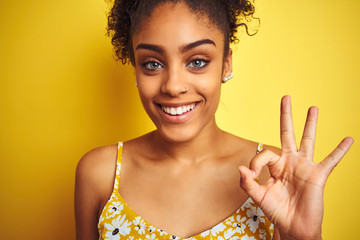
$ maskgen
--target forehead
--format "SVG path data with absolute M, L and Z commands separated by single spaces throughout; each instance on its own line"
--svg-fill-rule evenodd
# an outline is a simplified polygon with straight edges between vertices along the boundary
M 141 43 L 146 43 L 164 46 L 167 47 L 176 47 L 203 39 L 209 39 L 215 42 L 217 47 L 223 50 L 224 42 L 224 36 L 221 30 L 211 23 L 207 16 L 197 14 L 191 11 L 187 5 L 183 3 L 164 3 L 154 9 L 150 16 L 142 21 L 139 29 L 133 34 L 132 39 L 134 48 Z

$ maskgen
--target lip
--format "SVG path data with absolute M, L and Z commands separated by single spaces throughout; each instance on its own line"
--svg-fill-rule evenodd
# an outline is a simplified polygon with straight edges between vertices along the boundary
M 158 111 L 165 121 L 169 123 L 175 124 L 179 124 L 183 123 L 187 121 L 193 116 L 197 109 L 200 103 L 200 101 L 196 102 L 178 103 L 155 103 L 155 105 Z M 195 104 L 195 107 L 191 110 L 181 114 L 182 115 L 171 115 L 167 113 L 162 110 L 162 106 L 169 107 L 174 107 L 174 108 L 182 106 L 193 105 L 191 104 Z

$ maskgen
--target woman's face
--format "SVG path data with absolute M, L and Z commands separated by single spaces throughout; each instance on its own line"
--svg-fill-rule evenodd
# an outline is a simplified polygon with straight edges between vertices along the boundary
M 229 75 L 231 71 L 231 50 L 228 56 L 224 59 L 224 35 L 219 29 L 210 24 L 207 18 L 195 15 L 182 3 L 175 4 L 166 3 L 155 8 L 149 19 L 144 21 L 140 30 L 134 34 L 132 38 L 135 58 L 135 67 L 139 94 L 144 108 L 156 126 L 161 136 L 171 142 L 181 142 L 188 141 L 201 134 L 207 134 L 216 129 L 215 114 L 219 102 L 222 78 Z

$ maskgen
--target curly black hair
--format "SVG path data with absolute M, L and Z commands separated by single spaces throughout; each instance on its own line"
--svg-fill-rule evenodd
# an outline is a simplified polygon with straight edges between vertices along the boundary
M 167 2 L 176 3 L 181 2 L 186 4 L 192 12 L 201 16 L 205 16 L 217 27 L 224 33 L 224 38 L 225 44 L 224 55 L 226 56 L 229 51 L 229 44 L 239 41 L 236 35 L 238 26 L 244 26 L 248 35 L 255 35 L 249 33 L 247 22 L 254 18 L 253 14 L 255 10 L 254 6 L 250 0 L 141 0 L 115 0 L 108 16 L 108 22 L 107 33 L 112 39 L 112 43 L 114 47 L 116 59 L 121 61 L 124 64 L 130 61 L 134 66 L 135 62 L 132 45 L 131 36 L 137 31 L 139 31 L 144 20 L 149 17 L 154 9 L 159 5 Z

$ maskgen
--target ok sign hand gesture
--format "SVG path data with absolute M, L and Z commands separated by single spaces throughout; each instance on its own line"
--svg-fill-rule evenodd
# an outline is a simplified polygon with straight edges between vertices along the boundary
M 351 137 L 344 138 L 337 147 L 322 161 L 318 163 L 313 163 L 313 158 L 318 112 L 316 106 L 309 109 L 299 150 L 296 144 L 292 119 L 290 96 L 283 96 L 281 103 L 281 138 L 282 152 L 280 156 L 266 149 L 257 155 L 251 160 L 250 169 L 243 166 L 239 167 L 241 178 L 240 185 L 247 193 L 259 206 L 267 217 L 275 226 L 280 232 L 281 239 L 300 239 L 304 240 L 311 239 L 321 239 L 321 227 L 323 216 L 323 199 L 324 187 L 327 179 L 334 168 L 349 149 L 354 141 Z M 265 185 L 258 184 L 254 179 L 258 177 L 261 170 L 264 166 L 268 166 L 271 176 Z

